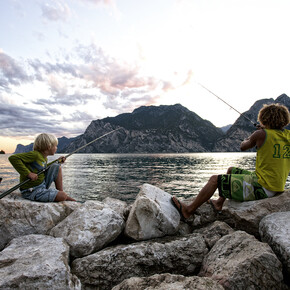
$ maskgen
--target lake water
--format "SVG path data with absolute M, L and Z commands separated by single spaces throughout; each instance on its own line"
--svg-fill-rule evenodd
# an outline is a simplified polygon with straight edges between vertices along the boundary
M 86 200 L 91 199 L 98 200 L 102 200 L 108 196 L 129 202 L 133 201 L 138 193 L 142 184 L 147 183 L 154 185 L 173 195 L 185 197 L 195 196 L 208 180 L 211 175 L 216 174 L 226 173 L 228 167 L 233 166 L 237 166 L 249 170 L 254 170 L 255 166 L 255 153 L 189 153 L 185 154 L 75 154 L 69 157 L 62 166 L 63 170 L 63 178 L 64 190 L 71 196 L 80 200 Z M 9 154 L 0 155 L 0 175 L 3 179 L 0 185 L 0 192 L 4 192 L 19 183 L 18 174 L 11 165 L 8 160 Z M 55 160 L 61 155 L 49 156 L 49 161 Z M 288 177 L 286 188 L 290 190 L 290 178 Z

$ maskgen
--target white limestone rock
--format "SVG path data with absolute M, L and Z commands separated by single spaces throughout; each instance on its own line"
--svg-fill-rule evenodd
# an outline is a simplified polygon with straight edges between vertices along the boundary
M 168 235 L 174 235 L 177 231 L 180 220 L 180 216 L 176 208 L 171 204 L 171 195 L 156 187 L 149 184 L 144 184 L 141 189 L 135 200 L 126 223 L 125 232 L 126 235 L 138 241 L 161 237 Z
M 215 281 L 209 278 L 193 276 L 191 277 L 187 277 L 180 275 L 174 275 L 166 273 L 167 274 L 156 274 L 152 276 L 148 277 L 133 277 L 125 280 L 118 285 L 112 288 L 112 290 L 151 290 L 155 289 L 164 290 L 181 290 L 188 289 L 211 290 L 220 290 L 225 289 Z
M 202 266 L 199 276 L 211 277 L 217 281 L 226 289 L 283 289 L 283 282 L 282 265 L 270 247 L 270 246 L 265 243 L 260 242 L 253 236 L 241 231 L 237 231 L 223 237 L 217 241 L 204 260 Z
M 122 217 L 117 213 L 103 204 L 91 201 L 86 203 L 84 206 L 76 210 L 70 215 L 50 231 L 50 235 L 57 237 L 62 237 L 70 245 L 70 254 L 74 257 L 83 257 L 103 248 L 106 245 L 114 240 L 120 235 L 124 228 L 125 223 Z
M 0 289 L 51 289 L 68 290 L 81 289 L 81 284 L 78 278 L 71 274 L 68 263 L 69 249 L 67 244 L 60 238 L 55 238 L 43 235 L 29 235 L 13 239 L 5 249 L 0 254 Z
M 289 280 L 290 274 L 290 211 L 285 212 L 280 212 L 271 214 L 265 217 L 261 220 L 259 230 L 262 241 L 263 241 L 269 244 L 275 253 L 282 263 Z
M 259 239 L 259 224 L 263 217 L 275 212 L 281 212 L 290 211 L 290 192 L 289 190 L 270 198 L 262 199 L 262 200 L 242 202 L 237 202 L 232 200 L 228 200 L 223 208 L 223 213 L 217 218 L 224 221 L 228 224 L 235 229 L 244 231 L 255 236 Z
M 24 199 L 20 197 L 15 198 L 12 194 L 12 198 L 6 197 L 0 200 L 0 250 L 4 248 L 6 244 L 14 238 L 31 234 L 47 234 L 56 225 L 68 216 L 74 210 L 82 206 L 80 203 L 73 202 L 49 203 L 35 202 Z
M 169 237 L 157 239 L 150 241 L 144 241 L 126 245 L 122 245 L 106 248 L 91 255 L 74 260 L 72 264 L 72 271 L 81 281 L 83 286 L 89 289 L 100 289 L 104 290 L 109 289 L 120 283 L 125 279 L 132 277 L 137 277 L 150 276 L 154 274 L 168 273 L 186 275 L 192 275 L 197 274 L 203 260 L 208 251 L 203 237 L 199 234 L 194 234 L 184 237 Z

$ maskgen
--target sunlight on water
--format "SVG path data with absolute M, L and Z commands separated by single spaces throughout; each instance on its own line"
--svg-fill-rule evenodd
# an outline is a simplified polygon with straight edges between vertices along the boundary
M 154 185 L 173 195 L 186 197 L 195 196 L 208 180 L 211 175 L 226 173 L 228 167 L 233 166 L 237 166 L 249 170 L 254 170 L 255 166 L 255 153 L 190 153 L 186 154 L 77 154 L 71 155 L 63 165 L 63 176 L 64 190 L 72 196 L 78 199 L 83 200 L 94 199 L 101 200 L 109 196 L 115 198 L 127 201 L 133 201 L 138 193 L 141 185 L 147 183 Z M 18 174 L 9 163 L 8 158 L 8 154 L 4 155 L 0 155 L 0 177 L 4 178 L 0 186 L 0 192 L 4 192 L 18 183 Z M 55 160 L 59 155 L 49 156 L 49 161 Z M 290 189 L 290 178 L 288 177 L 286 188 Z

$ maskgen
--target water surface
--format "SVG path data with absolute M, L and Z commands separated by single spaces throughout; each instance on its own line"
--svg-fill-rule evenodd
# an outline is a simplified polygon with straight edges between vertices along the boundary
M 92 199 L 101 200 L 108 196 L 127 201 L 133 201 L 138 193 L 141 185 L 147 183 L 157 186 L 162 189 L 171 194 L 179 196 L 188 197 L 195 196 L 208 180 L 211 175 L 216 174 L 226 173 L 228 167 L 233 166 L 238 166 L 250 170 L 254 170 L 255 166 L 255 153 L 188 153 L 186 154 L 75 154 L 69 157 L 66 162 L 62 165 L 63 171 L 63 176 L 64 190 L 73 197 L 82 200 Z M 9 154 L 0 155 L 0 177 L 4 178 L 0 186 L 0 191 L 4 192 L 18 183 L 18 174 L 13 168 L 8 160 Z M 59 155 L 49 156 L 50 161 L 55 160 Z M 290 188 L 290 182 L 288 177 L 286 188 Z

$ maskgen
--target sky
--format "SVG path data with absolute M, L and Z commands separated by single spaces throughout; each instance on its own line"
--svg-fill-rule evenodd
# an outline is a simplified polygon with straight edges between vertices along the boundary
M 0 148 L 7 153 L 14 153 L 17 144 L 29 145 L 39 133 L 45 132 L 58 136 L 74 137 L 83 133 L 91 121 L 130 112 L 141 106 L 181 104 L 218 127 L 234 123 L 240 115 L 199 85 L 205 86 L 240 112 L 245 112 L 258 100 L 266 98 L 276 98 L 285 92 L 290 97 L 290 40 L 289 36 L 290 20 L 290 0 L 284 0 L 24 0 L 0 0 Z

